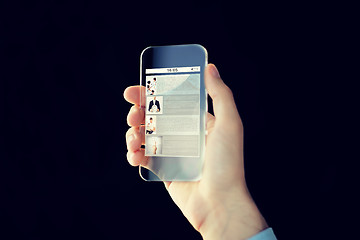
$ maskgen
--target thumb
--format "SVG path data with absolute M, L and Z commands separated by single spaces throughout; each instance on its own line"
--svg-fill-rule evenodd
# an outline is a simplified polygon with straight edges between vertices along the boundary
M 241 121 L 236 106 L 233 96 L 232 92 L 230 89 L 222 80 L 217 69 L 214 64 L 210 64 L 206 67 L 204 76 L 206 89 L 213 101 L 214 114 L 216 118 L 216 122 L 222 124 L 226 124 L 233 123 L 237 124 Z

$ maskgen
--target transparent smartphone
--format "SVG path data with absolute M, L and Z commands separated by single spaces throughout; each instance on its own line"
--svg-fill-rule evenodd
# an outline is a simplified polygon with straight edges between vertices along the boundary
M 205 145 L 205 120 L 207 109 L 207 95 L 204 82 L 204 70 L 207 64 L 207 50 L 200 45 L 192 44 L 188 45 L 158 46 L 145 48 L 141 54 L 140 73 L 140 83 L 143 87 L 141 94 L 145 116 L 144 129 L 145 133 L 145 155 L 149 160 L 139 168 L 140 177 L 148 181 L 200 181 L 203 164 Z

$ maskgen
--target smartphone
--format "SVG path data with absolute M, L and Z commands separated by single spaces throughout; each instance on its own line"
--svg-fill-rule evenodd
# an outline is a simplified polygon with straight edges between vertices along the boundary
M 145 120 L 143 129 L 145 137 L 145 154 L 148 160 L 146 164 L 139 167 L 139 174 L 145 181 L 197 181 L 201 179 L 205 148 L 205 125 L 207 109 L 207 95 L 204 82 L 204 71 L 207 64 L 207 51 L 203 46 L 195 44 L 187 45 L 153 46 L 144 49 L 141 54 L 140 61 L 140 85 L 142 85 L 141 96 L 145 105 L 141 106 L 145 112 Z

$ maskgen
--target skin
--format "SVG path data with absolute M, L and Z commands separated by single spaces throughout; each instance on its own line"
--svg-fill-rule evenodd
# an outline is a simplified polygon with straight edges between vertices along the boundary
M 153 154 L 156 154 L 157 149 L 156 145 L 156 141 L 153 147 Z
M 244 173 L 243 142 L 243 126 L 233 98 L 232 92 L 222 80 L 214 64 L 209 64 L 205 70 L 205 86 L 213 102 L 214 116 L 208 113 L 207 118 L 207 128 L 208 134 L 206 140 L 205 160 L 202 178 L 199 182 L 164 182 L 166 188 L 173 200 L 195 229 L 200 232 L 204 239 L 208 240 L 217 239 L 246 239 L 267 228 L 267 224 L 250 195 L 246 185 Z M 127 117 L 127 122 L 131 127 L 126 134 L 128 152 L 127 159 L 132 166 L 147 165 L 147 159 L 144 155 L 144 149 L 139 148 L 145 141 L 143 132 L 144 116 L 144 109 L 139 107 L 139 105 L 145 106 L 145 87 L 133 86 L 127 88 L 124 93 L 124 98 L 133 105 Z M 140 100 L 140 91 L 143 91 L 142 98 Z

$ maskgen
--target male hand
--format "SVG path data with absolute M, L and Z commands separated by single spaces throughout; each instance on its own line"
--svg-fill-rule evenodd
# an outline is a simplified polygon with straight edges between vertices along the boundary
M 222 80 L 214 64 L 209 64 L 205 70 L 205 82 L 206 88 L 213 102 L 214 116 L 208 113 L 207 118 L 207 131 L 205 157 L 202 179 L 197 182 L 165 182 L 165 186 L 173 200 L 196 230 L 207 240 L 216 239 L 246 239 L 267 228 L 266 223 L 247 190 L 244 174 L 243 143 L 243 126 L 234 101 L 232 93 Z M 124 96 L 127 101 L 134 104 L 129 113 L 127 119 L 128 123 L 131 127 L 126 134 L 127 145 L 128 149 L 127 158 L 132 166 L 146 165 L 147 159 L 141 146 L 145 142 L 144 129 L 144 109 L 139 108 L 140 103 L 145 106 L 145 87 L 133 86 L 125 89 Z M 140 100 L 140 91 L 143 91 L 142 98 Z

